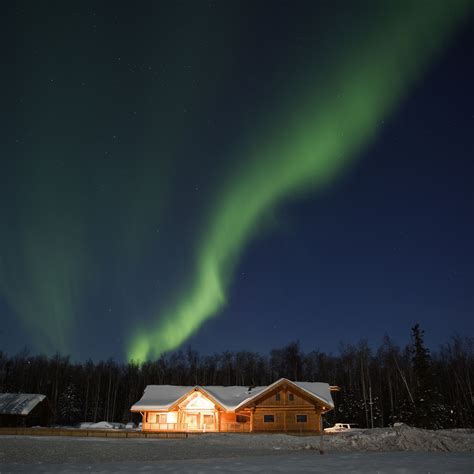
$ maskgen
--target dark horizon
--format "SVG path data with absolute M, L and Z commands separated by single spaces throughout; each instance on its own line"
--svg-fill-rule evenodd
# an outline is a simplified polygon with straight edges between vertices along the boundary
M 168 351 L 146 361 L 131 361 L 124 358 L 116 358 L 110 355 L 100 359 L 95 359 L 88 357 L 81 359 L 76 358 L 71 354 L 58 352 L 51 354 L 37 352 L 25 345 L 16 352 L 10 352 L 0 350 L 0 355 L 11 359 L 19 357 L 28 359 L 41 358 L 53 359 L 57 357 L 69 360 L 71 364 L 84 364 L 91 361 L 97 364 L 103 364 L 112 361 L 118 365 L 125 366 L 130 363 L 140 366 L 144 364 L 153 364 L 164 358 L 166 359 L 173 358 L 177 355 L 185 355 L 189 353 L 193 353 L 202 358 L 211 357 L 228 353 L 233 355 L 247 353 L 263 357 L 269 357 L 273 351 L 280 351 L 292 346 L 297 346 L 301 354 L 319 353 L 329 358 L 333 357 L 338 358 L 346 351 L 359 350 L 363 348 L 368 350 L 371 357 L 376 357 L 379 350 L 386 346 L 387 342 L 402 353 L 409 349 L 414 344 L 411 334 L 413 327 L 420 324 L 416 323 L 409 328 L 406 340 L 401 342 L 394 339 L 387 333 L 378 341 L 371 341 L 363 338 L 356 341 L 340 341 L 333 349 L 328 351 L 316 346 L 303 346 L 299 340 L 289 340 L 266 351 L 243 348 L 233 348 L 229 347 L 222 350 L 203 351 L 190 344 L 185 344 L 176 349 Z M 448 346 L 458 341 L 474 347 L 474 336 L 453 333 L 435 347 L 429 344 L 429 330 L 419 326 L 423 332 L 425 345 L 432 357 L 436 358 Z
M 174 352 L 155 361 L 148 361 L 139 366 L 135 364 L 119 364 L 114 361 L 73 363 L 66 357 L 55 356 L 50 358 L 21 355 L 11 358 L 0 352 L 0 393 L 26 393 L 46 395 L 52 409 L 53 423 L 72 425 L 85 421 L 100 421 L 126 423 L 133 420 L 139 421 L 138 413 L 130 413 L 130 408 L 142 395 L 148 385 L 213 386 L 266 386 L 283 378 L 294 381 L 322 382 L 341 388 L 334 393 L 335 409 L 324 416 L 324 421 L 328 427 L 337 421 L 356 423 L 360 427 L 383 427 L 402 422 L 413 426 L 431 429 L 472 428 L 474 421 L 471 401 L 464 382 L 472 377 L 474 340 L 470 338 L 452 340 L 438 353 L 430 353 L 426 348 L 423 329 L 416 325 L 411 329 L 412 339 L 409 345 L 399 348 L 387 340 L 373 353 L 363 344 L 346 348 L 337 356 L 316 352 L 306 353 L 294 342 L 263 355 L 249 352 L 226 352 L 203 356 L 192 350 Z

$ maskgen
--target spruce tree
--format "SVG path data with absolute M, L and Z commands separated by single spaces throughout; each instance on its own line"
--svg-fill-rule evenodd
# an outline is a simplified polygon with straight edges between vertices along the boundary
M 58 402 L 58 417 L 61 423 L 72 424 L 76 423 L 80 421 L 81 411 L 80 401 L 78 396 L 76 386 L 71 381 L 66 387 L 59 397 Z
M 413 355 L 412 360 L 415 381 L 414 398 L 415 404 L 414 425 L 422 428 L 433 429 L 438 429 L 443 428 L 446 423 L 447 414 L 440 393 L 436 390 L 434 382 L 434 376 L 430 352 L 424 343 L 424 332 L 417 323 L 412 329 L 413 346 L 412 351 Z

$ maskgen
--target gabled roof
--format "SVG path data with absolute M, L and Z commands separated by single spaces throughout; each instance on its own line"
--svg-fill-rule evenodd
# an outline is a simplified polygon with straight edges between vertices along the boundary
M 0 415 L 27 415 L 40 403 L 47 397 L 41 394 L 6 393 L 0 393 Z
M 294 382 L 284 378 L 281 378 L 267 387 L 260 393 L 254 395 L 245 400 L 234 409 L 241 409 L 247 406 L 254 401 L 265 395 L 265 393 L 270 391 L 276 388 L 280 385 L 287 385 L 292 386 L 302 391 L 311 398 L 314 399 L 330 408 L 334 408 L 334 403 L 331 396 L 329 384 L 320 382 Z
M 236 407 L 246 400 L 262 392 L 267 388 L 266 386 L 252 387 L 251 388 L 244 386 L 232 386 L 228 387 L 220 386 L 205 386 L 201 388 L 215 399 L 228 411 L 234 411 Z
M 331 388 L 328 384 L 319 382 L 296 382 L 288 381 L 297 386 L 304 391 L 317 398 L 329 406 L 329 407 L 334 408 L 334 403 L 331 394 Z
M 227 411 L 234 411 L 245 406 L 250 402 L 266 392 L 271 390 L 280 384 L 285 384 L 292 385 L 328 407 L 334 408 L 329 385 L 325 383 L 315 382 L 295 382 L 285 379 L 281 379 L 268 386 L 251 387 L 243 386 L 233 386 L 229 387 L 219 386 L 198 386 L 150 385 L 146 387 L 143 397 L 131 407 L 131 411 L 137 412 L 144 411 L 166 411 L 173 408 L 195 390 L 208 395 L 210 399 L 219 405 Z
M 229 387 L 219 386 L 194 386 L 154 385 L 148 385 L 145 389 L 143 397 L 131 407 L 131 411 L 149 411 L 151 410 L 164 411 L 172 409 L 190 394 L 195 391 L 207 394 L 210 399 L 228 411 L 232 411 L 242 402 L 247 399 L 264 390 L 267 387 L 256 387 L 250 388 L 246 386 L 233 386 Z
M 179 400 L 193 390 L 195 388 L 191 386 L 159 385 L 148 385 L 145 389 L 144 393 L 141 399 L 131 407 L 131 411 L 167 410 Z

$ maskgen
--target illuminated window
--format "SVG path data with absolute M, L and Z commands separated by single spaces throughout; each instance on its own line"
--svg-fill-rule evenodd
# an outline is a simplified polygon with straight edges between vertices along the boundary
M 214 422 L 214 417 L 211 413 L 211 415 L 205 414 L 203 417 L 203 423 L 207 425 L 212 425 Z
M 272 423 L 276 420 L 274 420 L 274 415 L 264 415 L 263 419 L 264 423 Z
M 307 423 L 307 415 L 296 415 L 296 422 L 299 423 Z
M 159 414 L 161 415 L 157 415 L 157 422 L 161 424 L 163 424 L 167 423 L 167 415 L 165 414 Z
M 191 396 L 180 405 L 183 408 L 191 410 L 214 409 L 215 407 L 214 403 L 213 403 L 202 395 L 202 394 L 198 392 L 194 392 Z
M 292 393 L 288 393 L 288 399 L 289 401 L 293 401 L 294 399 L 294 394 Z
M 276 401 L 280 401 L 280 392 L 277 392 L 275 397 L 276 399 Z

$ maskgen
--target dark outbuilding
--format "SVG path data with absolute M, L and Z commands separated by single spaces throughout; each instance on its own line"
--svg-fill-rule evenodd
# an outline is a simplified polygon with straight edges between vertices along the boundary
M 47 399 L 45 395 L 39 394 L 7 393 L 0 393 L 0 426 L 7 427 L 14 427 L 19 426 L 23 427 L 38 426 L 44 426 L 50 424 L 52 412 Z

